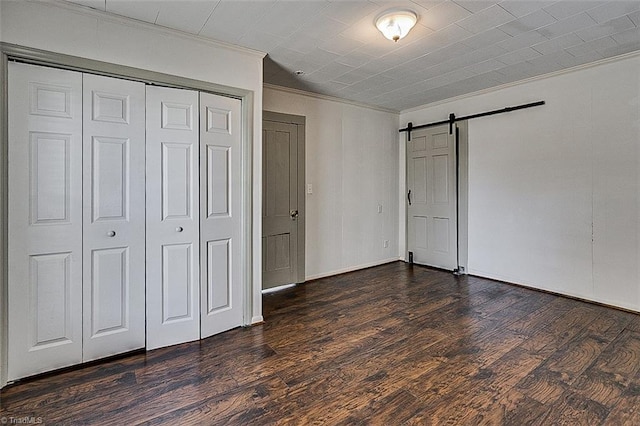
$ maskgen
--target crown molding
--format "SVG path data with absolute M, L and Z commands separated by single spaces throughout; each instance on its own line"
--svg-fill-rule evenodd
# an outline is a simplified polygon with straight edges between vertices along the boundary
M 400 111 L 400 114 L 409 113 L 436 106 L 481 95 L 487 94 L 513 87 L 562 75 L 568 74 L 619 61 L 632 58 L 640 55 L 640 51 L 635 51 L 624 54 L 615 56 L 557 71 L 532 77 L 526 79 L 500 85 L 478 91 L 449 98 Z
M 326 100 L 369 109 L 399 115 L 399 111 L 349 100 L 343 98 L 306 91 L 267 83 L 263 83 L 263 88 L 299 95 L 317 99 Z
M 127 17 L 114 14 L 110 12 L 95 9 L 82 5 L 63 0 L 44 1 L 38 0 L 28 0 L 32 3 L 61 8 L 81 15 L 88 16 L 102 20 L 120 24 L 149 31 L 193 41 L 203 44 L 215 47 L 234 51 L 263 59 L 267 54 L 261 51 L 232 44 L 197 35 L 183 31 L 170 28 Z

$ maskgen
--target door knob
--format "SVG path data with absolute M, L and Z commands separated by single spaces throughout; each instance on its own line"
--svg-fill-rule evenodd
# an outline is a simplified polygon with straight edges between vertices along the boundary
M 116 232 L 112 230 L 113 231 L 109 231 L 107 234 L 108 237 L 114 237 L 116 236 Z
M 293 221 L 294 220 L 298 217 L 298 210 L 292 210 L 290 211 L 290 215 Z
M 176 232 L 182 232 L 184 230 L 183 227 L 179 226 L 177 227 L 176 228 Z

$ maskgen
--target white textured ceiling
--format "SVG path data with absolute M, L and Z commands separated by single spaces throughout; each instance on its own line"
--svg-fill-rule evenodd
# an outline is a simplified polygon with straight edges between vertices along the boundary
M 268 53 L 264 66 L 264 82 L 319 93 L 398 111 L 634 51 L 640 50 L 640 0 L 566 0 L 554 1 L 532 0 L 413 0 L 397 1 L 375 0 L 72 0 L 77 3 L 97 9 Z M 384 38 L 374 26 L 375 17 L 389 8 L 409 8 L 419 15 L 418 23 L 407 37 L 395 43 Z M 300 76 L 294 74 L 297 69 L 305 72 Z

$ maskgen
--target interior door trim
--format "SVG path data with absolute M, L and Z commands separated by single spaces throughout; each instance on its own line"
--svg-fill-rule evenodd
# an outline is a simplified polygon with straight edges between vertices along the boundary
M 263 121 L 268 121 L 298 125 L 298 190 L 297 194 L 298 198 L 298 214 L 297 218 L 298 228 L 298 258 L 296 283 L 300 283 L 304 282 L 306 278 L 305 271 L 305 233 L 306 219 L 305 196 L 306 192 L 305 167 L 305 150 L 306 142 L 305 137 L 306 117 L 269 111 L 263 111 Z

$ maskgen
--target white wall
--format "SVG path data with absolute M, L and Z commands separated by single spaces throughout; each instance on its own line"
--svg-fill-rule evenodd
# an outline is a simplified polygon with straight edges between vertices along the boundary
M 122 65 L 178 76 L 253 92 L 253 138 L 252 145 L 253 175 L 252 188 L 261 188 L 262 174 L 261 147 L 262 95 L 262 54 L 244 49 L 234 48 L 181 33 L 122 18 L 111 16 L 72 5 L 0 0 L 0 41 L 13 44 Z M 252 242 L 253 248 L 253 293 L 252 322 L 262 321 L 261 290 L 261 191 L 253 191 L 253 204 Z
M 402 113 L 400 120 L 402 127 L 410 120 L 416 125 L 446 118 L 451 111 L 460 116 L 540 100 L 546 101 L 546 105 L 526 110 L 477 119 L 469 121 L 469 273 L 516 283 L 640 311 L 640 58 L 636 55 L 609 62 L 442 104 Z
M 398 259 L 398 150 L 397 145 L 398 115 L 341 102 L 269 87 L 263 91 L 263 110 L 306 116 L 306 182 L 313 185 L 313 194 L 306 194 L 306 257 L 305 270 L 307 279 L 329 275 Z M 383 240 L 389 240 L 389 248 L 383 248 Z M 383 213 L 378 213 L 378 204 L 383 205 Z

